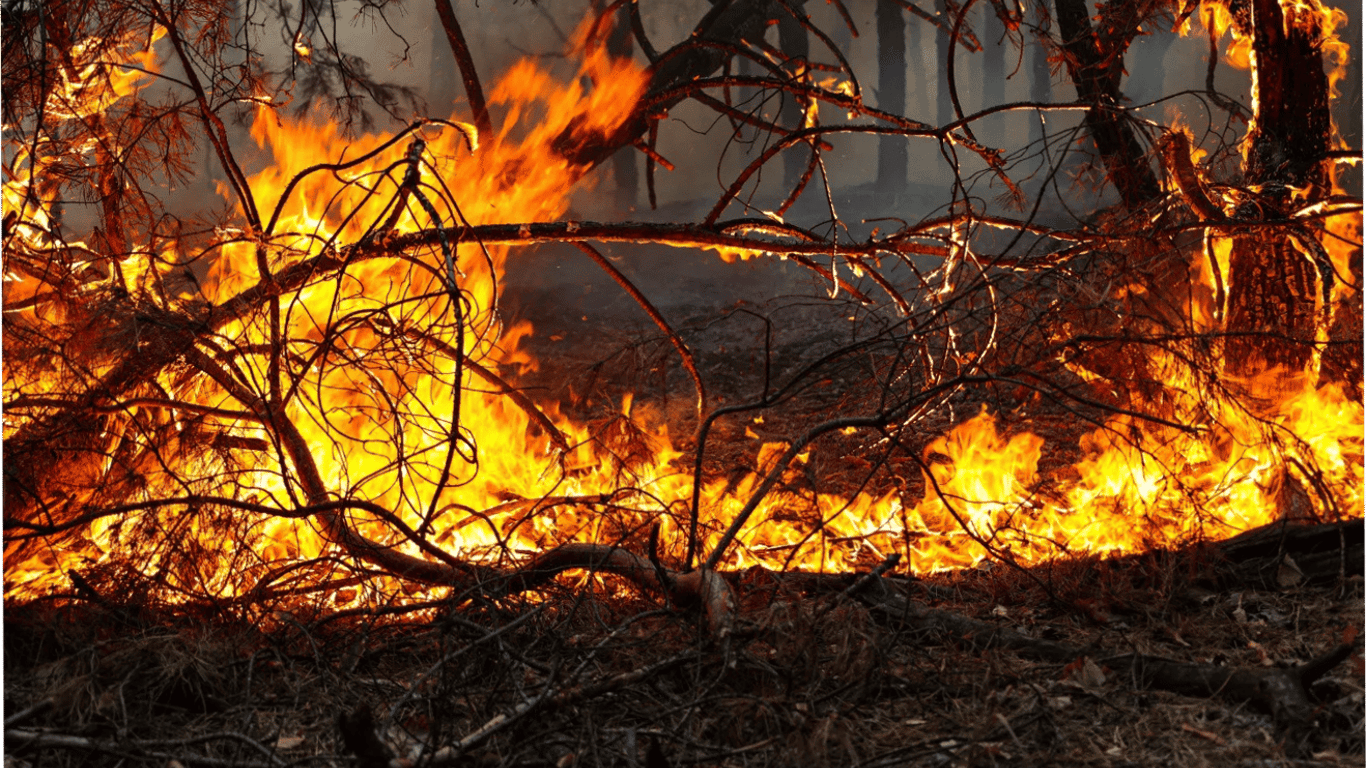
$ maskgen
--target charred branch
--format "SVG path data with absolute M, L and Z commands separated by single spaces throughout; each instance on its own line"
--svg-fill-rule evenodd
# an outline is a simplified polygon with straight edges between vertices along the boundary
M 493 128 L 476 69 L 462 30 L 449 0 L 434 0 L 434 6 L 458 66 L 473 116 L 474 123 L 481 136 L 492 136 Z
M 1221 209 L 1214 204 L 1207 193 L 1190 158 L 1190 146 L 1189 139 L 1183 131 L 1171 131 L 1163 135 L 1158 144 L 1164 167 L 1191 208 L 1202 221 L 1224 221 L 1226 217 Z

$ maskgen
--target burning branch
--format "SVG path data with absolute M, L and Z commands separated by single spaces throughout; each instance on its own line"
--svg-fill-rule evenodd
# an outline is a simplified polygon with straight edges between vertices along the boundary
M 1287 333 L 1313 350 L 1349 288 L 1345 257 L 1308 223 L 1313 215 L 1337 222 L 1356 201 L 1299 190 L 1269 167 L 1274 119 L 1255 124 L 1256 173 L 1241 185 L 1208 183 L 1184 133 L 1165 132 L 1159 146 L 1166 169 L 1198 221 L 1145 192 L 1151 173 L 1126 126 L 1116 87 L 1127 44 L 1157 8 L 1108 8 L 1101 30 L 1058 3 L 1078 104 L 990 104 L 943 127 L 864 105 L 854 65 L 795 3 L 718 3 L 685 41 L 641 68 L 591 49 L 563 83 L 524 61 L 489 91 L 486 104 L 449 2 L 435 4 L 464 75 L 479 135 L 457 120 L 416 119 L 393 135 L 345 141 L 334 127 L 292 124 L 261 107 L 252 131 L 283 159 L 250 177 L 232 155 L 223 87 L 185 19 L 158 5 L 148 18 L 171 29 L 163 48 L 184 70 L 185 113 L 200 124 L 227 176 L 237 213 L 182 239 L 130 221 L 147 210 L 121 201 L 113 113 L 79 128 L 110 147 L 93 155 L 105 232 L 97 246 L 64 241 L 54 217 L 57 195 L 34 180 L 56 167 L 39 120 L 7 183 L 7 336 L 24 354 L 7 367 L 6 522 L 10 552 L 38 572 L 50 547 L 92 538 L 91 559 L 107 557 L 123 540 L 160 541 L 145 562 L 117 572 L 201 599 L 265 594 L 287 568 L 318 575 L 341 561 L 355 601 L 407 582 L 453 589 L 462 599 L 502 598 L 541 587 L 565 569 L 611 572 L 678 605 L 701 605 L 713 637 L 730 635 L 735 599 L 718 570 L 755 552 L 816 550 L 842 567 L 924 539 L 943 568 L 993 557 L 1026 566 L 1062 550 L 1124 551 L 1120 511 L 1141 509 L 1165 538 L 1248 528 L 1276 505 L 1237 501 L 1245 479 L 1257 500 L 1306 486 L 1313 513 L 1332 516 L 1360 491 L 1349 460 L 1354 439 L 1303 424 L 1301 413 L 1334 410 L 1347 425 L 1357 416 L 1302 365 L 1285 378 L 1297 398 L 1268 398 L 1263 380 L 1219 381 L 1230 351 L 1283 331 L 1245 324 L 1257 276 L 1283 270 L 1287 307 L 1314 312 L 1315 327 Z M 549 243 L 574 246 L 601 267 L 641 307 L 675 348 L 697 396 L 698 440 L 682 461 L 659 425 L 624 414 L 575 420 L 523 387 L 524 328 L 505 321 L 499 306 L 511 249 Z M 712 409 L 707 373 L 688 336 L 596 248 L 603 242 L 714 250 L 725 259 L 792 259 L 851 302 L 836 309 L 857 335 L 788 382 L 744 406 Z M 568 189 L 615 150 L 654 138 L 664 112 L 689 98 L 718 111 L 735 135 L 758 130 L 769 143 L 721 181 L 723 190 L 700 223 L 566 221 Z M 1104 215 L 1076 226 L 1038 223 L 1044 192 L 1028 216 L 1004 215 L 983 198 L 969 171 L 978 160 L 1018 204 L 1032 184 L 1011 179 L 1019 160 L 973 138 L 977 121 L 1025 110 L 1085 113 L 1107 162 L 1144 170 L 1127 182 L 1112 172 L 1131 219 Z M 833 149 L 843 141 L 886 138 L 937 145 L 951 179 L 949 205 L 885 234 L 843 216 Z M 759 471 L 730 487 L 705 476 L 708 431 L 722 416 L 784 404 L 827 379 L 849 385 L 833 411 L 789 427 L 793 439 L 763 447 Z M 810 480 L 809 521 L 787 510 L 801 457 L 817 443 L 872 427 L 885 454 L 861 482 L 896 485 L 896 497 L 836 499 Z M 1019 424 L 999 428 L 989 414 L 960 418 L 991 399 L 1002 413 L 1017 411 L 1045 398 L 1092 425 L 1074 479 L 1039 466 L 1041 452 Z M 756 209 L 761 177 L 781 153 L 804 152 L 762 217 L 723 219 L 733 204 Z M 831 64 L 757 42 L 774 19 L 834 52 Z M 180 543 L 225 549 L 223 529 L 251 537 L 220 568 Z M 1285 245 L 1274 262 L 1253 262 L 1251 243 L 1271 236 Z M 1009 456 L 976 485 L 977 453 Z M 661 529 L 648 558 L 629 552 L 656 521 Z M 760 74 L 736 75 L 726 68 L 737 55 L 759 63 Z M 966 27 L 970 4 L 952 7 L 955 43 Z M 766 116 L 760 104 L 778 97 L 799 109 Z M 809 195 L 824 196 L 814 224 L 805 208 Z M 885 459 L 896 452 L 910 472 L 896 476 Z M 578 38 L 589 45 L 602 30 L 587 23 Z M 1203 232 L 1204 253 L 1191 248 L 1190 230 Z M 769 526 L 788 538 L 760 541 Z M 34 578 L 64 589 L 59 575 Z M 1024 18 L 996 4 L 1010 24 Z
M 1190 147 L 1189 140 L 1185 133 L 1180 131 L 1173 131 L 1164 134 L 1158 145 L 1164 166 L 1191 208 L 1202 222 L 1223 222 L 1227 217 L 1209 198 L 1190 159 Z

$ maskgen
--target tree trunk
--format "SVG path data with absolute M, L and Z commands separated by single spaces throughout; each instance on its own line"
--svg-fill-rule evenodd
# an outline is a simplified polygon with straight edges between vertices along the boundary
M 901 6 L 894 0 L 878 0 L 876 12 L 879 57 L 877 104 L 881 110 L 904 115 L 906 103 L 906 71 L 908 67 L 905 20 Z M 898 136 L 886 136 L 879 139 L 877 185 L 880 190 L 899 195 L 907 188 L 908 151 L 906 138 Z
M 636 150 L 630 146 L 626 146 L 616 152 L 611 159 L 618 211 L 631 210 L 636 205 L 638 190 L 638 178 L 636 156 Z M 631 58 L 633 51 L 632 33 L 627 14 L 628 10 L 624 8 L 619 12 L 614 26 L 606 41 L 606 48 L 609 54 L 618 58 Z
M 805 69 L 809 58 L 810 44 L 807 31 L 800 21 L 791 14 L 784 12 L 779 17 L 778 25 L 779 47 L 788 60 L 787 73 L 794 75 Z M 783 153 L 785 186 L 790 189 L 799 183 L 810 161 L 810 150 L 803 147 L 793 147 Z M 783 126 L 799 130 L 803 125 L 805 112 L 793 94 L 783 94 Z M 788 5 L 795 13 L 802 13 L 805 0 L 789 0 Z
M 428 106 L 433 115 L 445 117 L 451 113 L 453 105 L 459 97 L 458 83 L 459 79 L 455 58 L 440 23 L 437 21 L 431 24 L 431 58 L 427 92 Z
M 1360 402 L 1364 396 L 1362 390 L 1364 353 L 1363 344 L 1363 296 L 1359 287 L 1339 301 L 1335 307 L 1332 326 L 1329 330 L 1329 347 L 1323 352 L 1320 380 L 1341 384 L 1347 397 Z M 1363 277 L 1362 260 L 1358 258 L 1353 261 L 1350 277 L 1354 285 L 1361 286 Z
M 955 15 L 945 0 L 936 0 L 935 7 L 940 23 L 936 28 L 936 46 L 938 67 L 936 68 L 937 96 L 937 124 L 942 126 L 954 121 L 956 117 L 954 111 L 947 78 L 947 64 L 950 53 L 950 31 Z
M 1088 131 L 1095 143 L 1110 182 L 1114 185 L 1126 209 L 1136 210 L 1156 198 L 1161 193 L 1156 177 L 1132 128 L 1115 109 L 1121 104 L 1119 85 L 1123 70 L 1123 56 L 1129 37 L 1119 36 L 1110 50 L 1103 50 L 1092 28 L 1086 0 L 1055 0 L 1055 6 L 1067 67 L 1079 100 L 1094 105 L 1087 113 L 1085 119 Z
M 1030 94 L 1030 101 L 1037 103 L 1047 103 L 1051 101 L 1052 93 L 1051 70 L 1047 59 L 1049 47 L 1041 34 L 1035 45 L 1028 46 Z M 1030 116 L 1030 143 L 1036 144 L 1044 139 L 1046 132 L 1045 116 L 1041 112 Z M 1038 12 L 1041 16 L 1044 12 L 1041 7 Z
M 1245 169 L 1245 187 L 1261 188 L 1261 195 L 1238 212 L 1241 219 L 1282 219 L 1291 203 L 1291 187 L 1306 190 L 1305 203 L 1324 198 L 1330 191 L 1325 156 L 1330 148 L 1331 126 L 1329 115 L 1327 79 L 1323 69 L 1319 23 L 1301 10 L 1284 15 L 1278 0 L 1253 0 L 1251 14 L 1254 118 L 1250 130 Z M 1231 253 L 1228 328 L 1233 332 L 1226 345 L 1227 369 L 1238 375 L 1253 375 L 1281 365 L 1291 372 L 1304 370 L 1311 360 L 1323 316 L 1318 301 L 1325 278 L 1286 233 L 1261 230 L 1238 236 Z
M 984 12 L 980 36 L 980 41 L 983 47 L 982 76 L 981 92 L 983 101 L 982 107 L 987 108 L 1005 103 L 1005 54 L 1004 27 L 992 9 L 988 7 Z M 1000 117 L 993 120 L 993 132 L 988 142 L 1000 144 L 1006 140 L 1005 132 L 1001 127 Z
M 1148 36 L 1134 47 L 1135 60 L 1131 60 L 1124 92 L 1135 104 L 1146 104 L 1160 99 L 1169 93 L 1164 86 L 1166 76 L 1165 57 L 1178 35 L 1164 28 L 1150 30 Z

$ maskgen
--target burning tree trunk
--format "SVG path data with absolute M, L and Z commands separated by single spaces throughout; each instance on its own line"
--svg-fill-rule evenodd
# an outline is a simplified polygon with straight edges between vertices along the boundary
M 1255 0 L 1248 5 L 1245 32 L 1252 37 L 1254 119 L 1246 143 L 1246 186 L 1256 191 L 1254 198 L 1239 208 L 1238 217 L 1250 221 L 1283 220 L 1294 208 L 1323 200 L 1331 191 L 1326 159 L 1332 146 L 1327 83 L 1322 54 L 1323 11 L 1313 5 L 1294 4 L 1284 10 L 1279 0 Z M 1275 229 L 1255 228 L 1251 233 L 1235 236 L 1230 265 L 1227 358 L 1231 372 L 1248 376 L 1280 366 L 1290 372 L 1303 371 L 1313 358 L 1314 344 L 1327 329 L 1323 319 L 1330 306 L 1333 277 L 1330 264 L 1313 238 L 1297 237 Z

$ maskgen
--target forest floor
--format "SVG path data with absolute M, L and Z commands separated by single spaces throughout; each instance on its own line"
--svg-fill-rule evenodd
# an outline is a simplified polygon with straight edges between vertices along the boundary
M 695 617 L 644 598 L 610 580 L 567 576 L 543 592 L 414 620 L 276 618 L 267 626 L 248 626 L 224 616 L 155 614 L 90 605 L 8 607 L 5 619 L 5 708 L 8 719 L 43 701 L 46 707 L 6 723 L 6 768 L 98 765 L 347 766 L 367 730 L 362 723 L 339 729 L 340 717 L 368 707 L 389 750 L 410 762 L 362 761 L 361 766 L 421 765 L 437 748 L 466 741 L 465 755 L 436 764 L 486 766 L 982 766 L 989 765 L 1200 766 L 1362 765 L 1363 699 L 1360 655 L 1335 669 L 1309 690 L 1318 709 L 1308 750 L 1290 758 L 1272 715 L 1246 703 L 1151 690 L 1103 663 L 1108 654 L 1135 652 L 1200 664 L 1254 669 L 1304 663 L 1361 625 L 1362 582 L 1279 590 L 1219 589 L 1206 579 L 1164 572 L 1154 560 L 1119 564 L 1062 562 L 1028 575 L 1005 569 L 977 569 L 906 584 L 932 606 L 1035 637 L 1095 649 L 1068 663 L 1038 661 L 1014 650 L 976 648 L 971 639 L 901 629 L 838 590 L 793 593 L 759 572 L 735 575 L 741 606 L 735 634 L 724 649 L 711 642 Z M 1058 604 L 1029 576 L 1106 597 L 1101 604 Z

